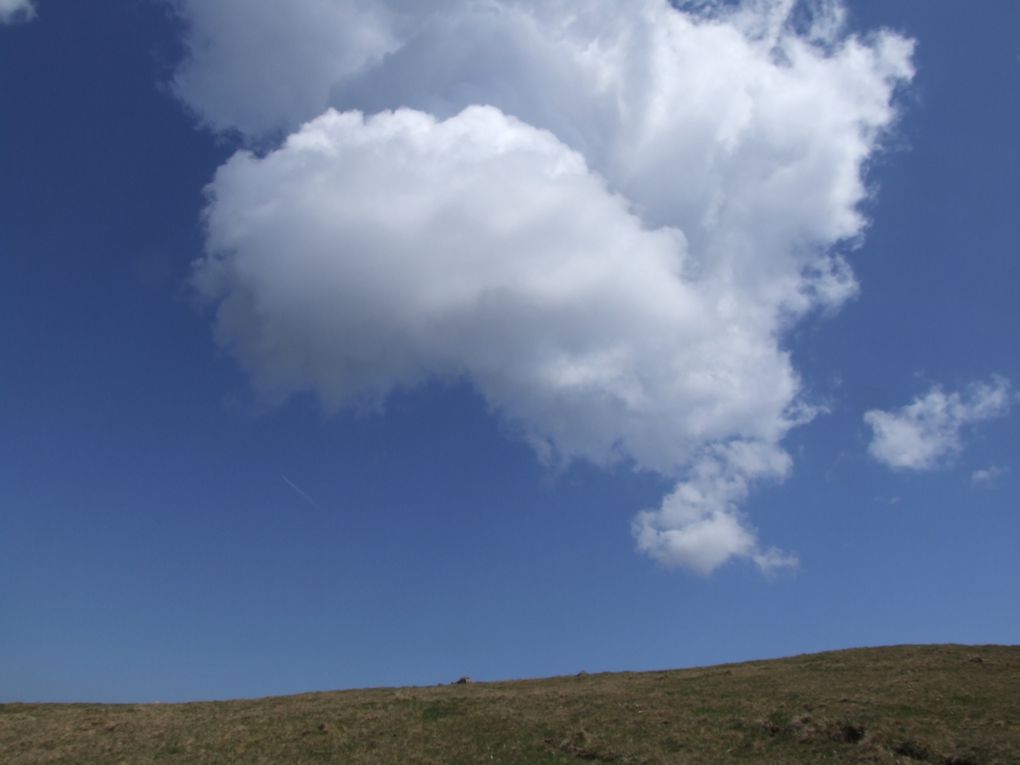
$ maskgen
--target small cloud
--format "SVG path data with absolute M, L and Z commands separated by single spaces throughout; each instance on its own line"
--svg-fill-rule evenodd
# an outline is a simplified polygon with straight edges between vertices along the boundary
M 0 0 L 0 24 L 11 24 L 28 21 L 35 17 L 36 11 L 32 0 Z
M 990 381 L 972 384 L 964 393 L 946 393 L 937 386 L 924 395 L 895 411 L 871 410 L 864 415 L 865 422 L 873 429 L 873 438 L 868 449 L 873 458 L 893 469 L 932 470 L 948 465 L 962 449 L 962 434 L 965 427 L 1003 416 L 1008 412 L 1014 397 L 1008 380 L 995 376 Z
M 897 496 L 886 497 L 884 496 L 875 496 L 875 501 L 881 504 L 892 506 L 900 504 L 902 500 L 901 497 Z
M 972 474 L 971 478 L 973 486 L 982 487 L 989 487 L 995 483 L 999 477 L 1008 472 L 1008 468 L 993 465 L 983 469 L 975 470 Z
M 779 448 L 759 444 L 732 444 L 727 448 L 712 449 L 696 462 L 685 479 L 679 482 L 672 493 L 666 496 L 657 510 L 646 510 L 635 517 L 632 528 L 638 549 L 667 567 L 682 568 L 706 576 L 731 559 L 745 559 L 754 562 L 764 574 L 769 575 L 799 566 L 797 557 L 774 548 L 762 548 L 753 529 L 748 526 L 739 509 L 752 483 L 763 480 L 782 480 L 791 470 L 791 459 Z

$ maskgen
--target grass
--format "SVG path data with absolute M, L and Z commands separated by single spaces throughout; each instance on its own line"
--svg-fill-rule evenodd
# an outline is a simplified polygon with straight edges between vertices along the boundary
M 166 705 L 0 704 L 0 762 L 5 764 L 232 763 L 511 763 L 515 765 L 566 763 L 812 763 L 905 763 L 909 765 L 1020 765 L 1020 647 L 945 645 L 859 649 L 698 669 L 571 676 L 538 680 L 320 693 L 254 700 Z

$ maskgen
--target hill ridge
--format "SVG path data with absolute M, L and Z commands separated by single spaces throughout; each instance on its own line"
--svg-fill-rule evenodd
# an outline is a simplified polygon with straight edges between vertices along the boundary
M 585 762 L 646 763 L 905 763 L 909 765 L 1014 765 L 1020 763 L 1020 646 L 947 644 L 853 648 L 682 669 L 611 672 L 426 686 L 321 691 L 256 699 L 165 704 L 0 704 L 0 750 L 3 763 L 245 763 L 572 763 Z

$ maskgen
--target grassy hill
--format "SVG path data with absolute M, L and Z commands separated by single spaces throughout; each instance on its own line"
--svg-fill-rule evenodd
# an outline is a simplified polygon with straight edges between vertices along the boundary
M 319 693 L 254 700 L 166 705 L 0 704 L 0 761 L 6 765 L 26 763 L 216 763 L 536 763 L 886 763 L 953 765 L 1020 764 L 1020 647 L 948 645 L 860 649 L 687 670 L 569 676 L 538 680 Z

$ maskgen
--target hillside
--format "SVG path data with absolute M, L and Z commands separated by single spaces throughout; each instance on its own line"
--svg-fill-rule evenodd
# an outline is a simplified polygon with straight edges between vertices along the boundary
M 538 680 L 319 693 L 256 700 L 168 705 L 0 704 L 0 760 L 7 765 L 27 763 L 217 763 L 581 763 L 893 763 L 953 765 L 1020 764 L 1020 647 L 948 645 L 860 649 L 687 670 L 569 676 Z

